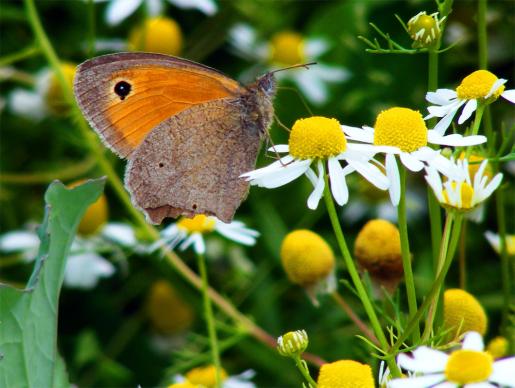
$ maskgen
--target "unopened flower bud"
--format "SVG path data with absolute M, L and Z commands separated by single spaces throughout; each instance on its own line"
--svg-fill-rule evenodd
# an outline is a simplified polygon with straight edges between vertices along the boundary
M 412 47 L 421 48 L 432 46 L 440 38 L 441 32 L 440 26 L 441 20 L 438 20 L 437 13 L 434 13 L 430 15 L 426 15 L 425 11 L 423 11 L 411 18 L 408 22 L 408 31 L 414 42 Z
M 283 356 L 288 357 L 299 355 L 304 352 L 307 347 L 309 342 L 307 334 L 305 330 L 295 330 L 297 331 L 289 332 L 278 338 L 277 343 L 277 349 L 279 353 Z

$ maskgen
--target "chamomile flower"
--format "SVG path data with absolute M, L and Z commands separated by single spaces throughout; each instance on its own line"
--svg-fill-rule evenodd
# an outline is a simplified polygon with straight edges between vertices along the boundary
M 150 16 L 157 16 L 162 13 L 164 5 L 164 0 L 95 0 L 95 2 L 102 2 L 109 1 L 106 11 L 105 17 L 108 24 L 112 26 L 120 24 L 120 23 L 131 15 L 144 3 L 147 8 L 147 14 Z M 196 9 L 207 15 L 214 15 L 217 11 L 217 4 L 212 0 L 167 0 L 167 2 L 181 9 Z
M 400 178 L 396 158 L 397 154 L 401 162 L 408 170 L 416 172 L 421 171 L 425 165 L 431 165 L 438 171 L 452 174 L 456 170 L 448 159 L 440 155 L 440 151 L 429 148 L 428 144 L 455 146 L 468 146 L 480 144 L 486 142 L 486 136 L 472 136 L 464 137 L 458 134 L 444 136 L 433 130 L 428 130 L 421 114 L 417 111 L 400 107 L 394 107 L 382 112 L 377 116 L 374 128 L 366 126 L 360 128 L 342 125 L 342 127 L 348 139 L 363 143 L 355 146 L 362 150 L 373 154 L 380 153 L 386 153 L 386 161 L 385 165 L 387 176 L 390 182 L 389 191 L 392 203 L 397 207 L 400 199 Z
M 442 206 L 466 212 L 470 211 L 483 202 L 499 187 L 503 176 L 501 172 L 497 174 L 491 179 L 484 173 L 487 166 L 487 160 L 483 161 L 473 178 L 470 177 L 467 160 L 458 160 L 455 165 L 457 168 L 451 169 L 458 171 L 456 175 L 453 171 L 452 176 L 446 172 L 442 172 L 446 179 L 442 180 L 441 176 L 432 165 L 426 167 L 426 174 L 425 178 Z
M 350 74 L 344 67 L 326 64 L 320 61 L 320 57 L 328 51 L 330 47 L 328 42 L 321 38 L 307 38 L 294 31 L 282 31 L 277 33 L 267 42 L 259 39 L 255 30 L 244 24 L 239 24 L 230 31 L 230 43 L 235 54 L 248 60 L 267 63 L 271 70 L 314 61 L 318 64 L 307 69 L 294 69 L 274 74 L 278 80 L 289 80 L 296 84 L 305 96 L 314 104 L 323 104 L 329 97 L 328 84 L 343 82 L 349 78 Z
M 335 200 L 340 206 L 347 203 L 349 195 L 345 176 L 356 171 L 366 179 L 380 189 L 386 190 L 389 184 L 388 179 L 370 160 L 372 155 L 357 148 L 355 144 L 348 143 L 338 121 L 334 118 L 316 117 L 296 120 L 290 133 L 289 144 L 276 145 L 270 149 L 280 153 L 289 153 L 286 156 L 266 167 L 249 172 L 241 176 L 254 185 L 267 188 L 274 188 L 282 186 L 294 180 L 302 175 L 306 175 L 315 188 L 307 200 L 308 209 L 316 209 L 324 192 L 326 164 L 330 183 L 330 188 Z M 344 161 L 348 164 L 343 169 L 339 162 Z M 317 173 L 310 167 L 315 164 Z
M 505 90 L 506 79 L 500 79 L 492 73 L 486 70 L 477 70 L 464 78 L 459 86 L 455 90 L 445 89 L 439 89 L 435 92 L 428 92 L 426 95 L 426 100 L 434 105 L 428 107 L 429 115 L 425 117 L 426 120 L 435 117 L 442 118 L 435 127 L 434 130 L 443 136 L 457 112 L 463 107 L 462 113 L 458 119 L 458 124 L 461 124 L 471 117 L 472 113 L 476 110 L 479 104 L 489 104 L 495 101 L 500 96 L 515 104 L 515 89 L 509 90 Z
M 372 370 L 370 366 L 353 360 L 340 360 L 335 362 L 323 364 L 321 368 L 317 381 L 318 388 L 354 388 L 358 387 L 363 388 L 374 388 L 375 386 L 374 378 L 372 374 Z
M 205 365 L 207 366 L 196 367 L 187 372 L 184 376 L 180 375 L 176 375 L 174 378 L 175 383 L 168 386 L 168 388 L 215 388 L 215 375 L 216 371 L 214 365 Z M 231 376 L 222 368 L 221 370 L 222 388 L 254 388 L 257 386 L 250 381 L 255 375 L 255 371 L 250 369 L 245 371 L 238 375 Z
M 485 238 L 486 238 L 496 253 L 500 254 L 501 250 L 501 242 L 499 234 L 489 231 L 484 232 Z M 506 235 L 506 239 L 507 253 L 511 256 L 515 256 L 515 234 Z
M 515 357 L 494 360 L 490 354 L 484 351 L 484 345 L 481 335 L 476 332 L 468 332 L 464 337 L 462 348 L 454 351 L 449 354 L 424 346 L 419 347 L 413 351 L 411 356 L 402 352 L 398 357 L 397 362 L 400 367 L 409 371 L 415 372 L 415 376 L 404 378 L 394 379 L 388 382 L 388 388 L 421 388 L 432 387 L 451 388 L 455 387 L 476 388 L 494 388 L 498 386 L 509 387 L 515 387 L 514 369 L 515 365 Z
M 239 221 L 233 221 L 230 223 L 225 223 L 212 216 L 207 216 L 200 214 L 190 219 L 185 217 L 163 229 L 161 233 L 161 240 L 151 246 L 152 251 L 165 244 L 173 248 L 178 247 L 179 250 L 183 251 L 192 246 L 194 250 L 197 254 L 203 254 L 207 251 L 203 235 L 215 232 L 235 242 L 249 246 L 254 245 L 259 234 L 259 232 L 246 227 L 244 223 Z

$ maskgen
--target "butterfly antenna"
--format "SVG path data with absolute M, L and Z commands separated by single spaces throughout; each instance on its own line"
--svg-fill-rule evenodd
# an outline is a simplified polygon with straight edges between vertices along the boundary
M 269 73 L 269 74 L 273 74 L 278 72 L 291 69 L 298 68 L 302 67 L 309 70 L 309 66 L 315 65 L 318 63 L 316 62 L 308 62 L 310 63 L 298 64 L 274 70 L 270 72 Z
M 296 88 L 280 86 L 276 88 L 279 90 L 286 90 L 294 92 L 298 97 L 304 106 L 304 107 L 311 117 L 312 115 L 313 117 L 313 113 L 310 108 L 306 101 L 302 95 Z
M 268 153 L 269 146 L 268 148 L 269 143 L 272 144 L 272 148 L 276 156 L 277 160 L 281 161 L 281 165 L 284 167 L 287 166 L 281 160 L 281 157 L 275 148 L 276 147 L 273 141 L 269 131 L 267 128 L 265 132 L 266 134 L 266 156 Z

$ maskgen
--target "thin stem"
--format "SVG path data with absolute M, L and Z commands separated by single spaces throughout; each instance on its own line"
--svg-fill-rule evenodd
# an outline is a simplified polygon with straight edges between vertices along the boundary
M 477 23 L 478 45 L 478 63 L 480 69 L 487 69 L 488 54 L 487 49 L 487 35 L 486 20 L 487 0 L 478 0 Z
M 454 221 L 454 216 L 452 212 L 448 212 L 445 223 L 442 242 L 440 249 L 436 275 L 439 276 L 446 262 L 448 254 L 448 250 L 453 221 Z M 435 296 L 432 300 L 429 309 L 426 325 L 423 336 L 423 340 L 426 341 L 428 340 L 433 330 L 433 324 L 435 317 L 441 290 L 442 284 L 438 285 Z
M 464 220 L 461 234 L 460 238 L 459 255 L 459 287 L 464 290 L 466 289 L 466 282 L 467 278 L 466 273 L 466 244 L 467 224 L 468 226 L 467 220 Z
M 197 253 L 197 262 L 202 281 L 202 288 L 201 290 L 203 298 L 204 316 L 207 326 L 210 344 L 212 359 L 216 371 L 215 375 L 216 387 L 221 388 L 221 364 L 215 325 L 212 306 L 208 291 L 208 277 L 205 262 L 205 258 L 203 254 Z
M 389 345 L 368 295 L 362 282 L 347 246 L 331 194 L 329 187 L 328 177 L 324 171 L 325 177 L 324 197 L 327 209 L 336 238 L 347 268 L 360 299 L 383 351 L 387 352 Z M 391 372 L 394 377 L 401 377 L 400 369 L 391 357 L 386 360 Z
M 405 282 L 408 300 L 409 315 L 412 316 L 417 312 L 417 304 L 416 293 L 411 263 L 411 256 L 408 237 L 406 201 L 406 170 L 402 165 L 399 170 L 400 178 L 400 186 L 401 192 L 400 201 L 398 207 L 398 217 L 400 237 L 402 261 L 403 265 Z M 418 343 L 420 339 L 420 329 L 416 327 L 413 333 L 413 342 Z
M 295 364 L 297 368 L 301 373 L 305 379 L 309 384 L 309 386 L 314 388 L 317 387 L 317 383 L 313 380 L 305 363 L 300 357 L 301 356 L 297 354 L 294 358 Z
M 454 226 L 451 233 L 452 237 L 449 246 L 447 258 L 442 268 L 442 270 L 436 278 L 429 292 L 415 315 L 416 316 L 411 317 L 406 327 L 390 350 L 389 355 L 396 355 L 400 348 L 420 321 L 420 320 L 428 307 L 436 296 L 438 290 L 440 290 L 452 262 L 452 261 L 461 229 L 462 218 L 462 214 L 457 214 L 454 221 Z
M 365 336 L 372 341 L 375 345 L 380 346 L 379 342 L 377 338 L 374 334 L 372 330 L 356 315 L 352 309 L 346 302 L 342 296 L 335 290 L 331 295 L 335 301 L 346 313 L 349 317 Z
M 29 46 L 17 52 L 10 54 L 4 56 L 0 58 L 0 67 L 8 66 L 14 63 L 34 56 L 40 54 L 40 48 L 33 46 Z

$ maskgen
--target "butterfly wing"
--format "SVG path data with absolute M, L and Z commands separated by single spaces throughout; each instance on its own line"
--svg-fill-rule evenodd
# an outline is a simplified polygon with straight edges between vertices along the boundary
M 195 105 L 208 101 L 237 96 L 242 93 L 242 87 L 238 82 L 227 77 L 216 70 L 188 60 L 159 54 L 143 53 L 119 53 L 97 57 L 85 62 L 78 67 L 74 83 L 74 90 L 77 102 L 86 118 L 108 147 L 122 157 L 129 157 L 152 129 L 168 118 Z
M 125 183 L 130 192 L 134 205 L 144 211 L 149 221 L 158 224 L 166 217 L 175 217 L 182 215 L 191 217 L 196 214 L 214 215 L 226 223 L 231 221 L 237 208 L 246 196 L 248 191 L 248 183 L 240 175 L 254 168 L 260 144 L 260 135 L 258 129 L 245 126 L 239 99 L 224 99 L 209 102 L 190 108 L 164 121 L 147 136 L 133 154 L 127 167 Z

